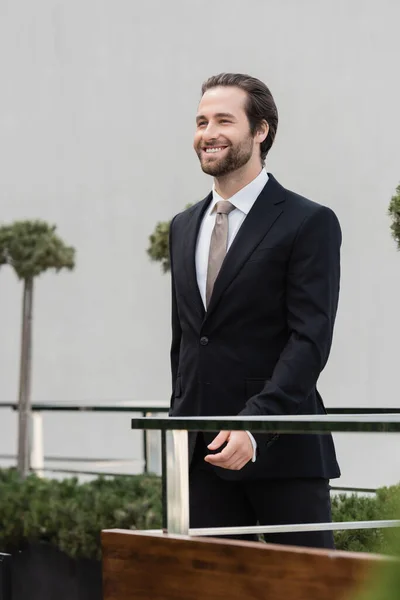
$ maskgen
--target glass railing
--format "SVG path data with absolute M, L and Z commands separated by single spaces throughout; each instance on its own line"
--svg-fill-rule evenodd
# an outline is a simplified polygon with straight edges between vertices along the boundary
M 163 530 L 168 533 L 198 536 L 212 536 L 246 534 L 277 533 L 307 531 L 358 529 L 374 529 L 400 526 L 400 520 L 383 520 L 262 526 L 212 528 L 190 529 L 189 500 L 189 463 L 188 433 L 201 431 L 212 432 L 239 430 L 246 430 L 256 433 L 270 433 L 283 435 L 292 434 L 319 434 L 339 432 L 368 433 L 400 433 L 400 410 L 389 413 L 314 415 L 247 417 L 148 417 L 132 418 L 131 428 L 135 430 L 160 430 L 162 434 L 163 517 Z

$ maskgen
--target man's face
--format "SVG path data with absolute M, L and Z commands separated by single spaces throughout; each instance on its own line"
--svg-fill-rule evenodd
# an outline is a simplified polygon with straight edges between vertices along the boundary
M 209 90 L 204 94 L 199 105 L 196 121 L 197 127 L 194 142 L 194 148 L 198 156 L 204 172 L 215 177 L 221 177 L 233 172 L 247 164 L 252 157 L 255 151 L 259 152 L 254 143 L 245 109 L 246 92 L 236 87 L 217 87 Z

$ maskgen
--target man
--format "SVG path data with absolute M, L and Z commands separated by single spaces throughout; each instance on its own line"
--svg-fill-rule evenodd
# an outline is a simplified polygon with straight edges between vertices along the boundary
M 196 122 L 194 145 L 203 171 L 215 178 L 212 192 L 203 200 L 175 217 L 170 227 L 170 247 L 172 282 L 172 336 L 171 357 L 173 388 L 170 416 L 287 415 L 324 413 L 325 409 L 315 385 L 329 355 L 339 294 L 341 229 L 333 211 L 285 189 L 264 168 L 264 161 L 275 137 L 278 123 L 277 110 L 271 93 L 262 82 L 246 75 L 220 74 L 204 82 Z M 218 435 L 201 433 L 190 436 L 190 526 L 195 528 L 321 522 L 331 521 L 329 480 L 340 476 L 331 435 L 270 435 L 239 431 L 221 431 Z M 265 535 L 269 542 L 333 548 L 333 533 L 324 531 Z

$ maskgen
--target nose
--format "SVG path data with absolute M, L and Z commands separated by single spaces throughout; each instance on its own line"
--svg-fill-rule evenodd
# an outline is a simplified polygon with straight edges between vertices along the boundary
M 207 127 L 202 131 L 203 135 L 202 135 L 204 143 L 209 143 L 217 139 L 219 134 L 218 128 L 216 124 L 210 121 L 207 125 Z

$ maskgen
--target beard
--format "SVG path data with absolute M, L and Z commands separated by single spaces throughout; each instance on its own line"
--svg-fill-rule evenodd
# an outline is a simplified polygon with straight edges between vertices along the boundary
M 196 149 L 200 161 L 203 172 L 214 177 L 223 177 L 239 169 L 247 164 L 252 156 L 254 144 L 253 138 L 250 134 L 245 140 L 234 146 L 229 146 L 224 152 L 223 158 L 213 154 L 209 155 L 211 159 L 202 152 L 201 148 Z

